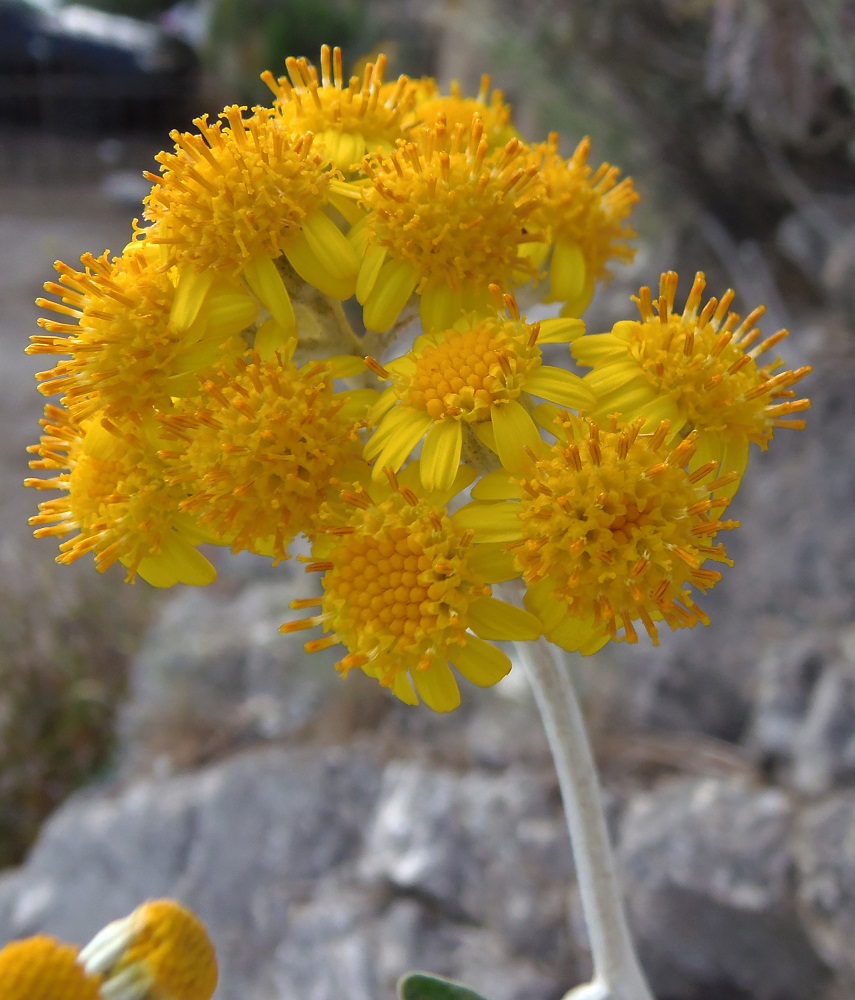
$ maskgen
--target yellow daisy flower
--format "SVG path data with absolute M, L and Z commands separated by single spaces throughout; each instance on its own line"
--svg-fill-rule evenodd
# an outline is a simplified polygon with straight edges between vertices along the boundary
M 594 403 L 581 378 L 558 367 L 543 364 L 540 343 L 568 343 L 585 332 L 581 321 L 559 319 L 530 324 L 522 319 L 515 299 L 491 288 L 506 312 L 485 316 L 467 314 L 442 333 L 421 335 L 406 355 L 382 366 L 370 357 L 366 363 L 380 377 L 394 384 L 379 399 L 373 415 L 378 424 L 364 451 L 368 460 L 376 459 L 374 476 L 381 479 L 387 467 L 397 472 L 420 441 L 425 439 L 420 464 L 423 485 L 427 490 L 448 489 L 460 464 L 466 426 L 472 428 L 499 456 L 506 468 L 517 468 L 526 463 L 526 451 L 540 444 L 540 434 L 523 400 L 532 395 L 574 408 L 589 407 Z
M 311 653 L 341 643 L 348 652 L 335 666 L 343 674 L 356 667 L 377 680 L 407 704 L 416 704 L 419 698 L 435 712 L 451 711 L 461 703 L 458 683 L 450 664 L 470 683 L 491 687 L 510 671 L 511 660 L 489 640 L 536 638 L 541 630 L 535 616 L 491 596 L 490 583 L 506 579 L 506 562 L 493 546 L 472 546 L 473 532 L 455 527 L 446 510 L 447 500 L 471 481 L 473 475 L 463 467 L 449 490 L 420 496 L 412 489 L 418 486 L 418 471 L 413 463 L 399 481 L 390 475 L 391 488 L 372 484 L 366 489 L 343 494 L 351 513 L 315 543 L 310 571 L 323 572 L 321 596 L 291 603 L 294 609 L 319 608 L 314 616 L 284 624 L 281 631 L 289 633 L 322 625 L 329 635 L 305 644 Z
M 103 977 L 101 997 L 111 1000 L 210 1000 L 217 986 L 218 972 L 215 953 L 204 926 L 192 912 L 169 898 L 146 902 L 126 917 L 108 924 L 79 952 L 78 961 L 88 975 Z
M 104 1000 L 100 990 L 101 976 L 89 976 L 77 962 L 77 948 L 60 942 L 53 938 L 42 935 L 12 942 L 0 950 L 0 996 L 5 1000 Z
M 186 493 L 166 481 L 167 466 L 157 452 L 162 445 L 153 425 L 124 426 L 120 432 L 110 421 L 97 416 L 77 425 L 63 409 L 48 404 L 42 424 L 45 430 L 40 443 L 27 449 L 41 457 L 30 462 L 30 467 L 57 473 L 51 478 L 28 478 L 24 485 L 41 490 L 60 490 L 62 495 L 39 504 L 39 514 L 29 519 L 36 537 L 62 537 L 76 531 L 74 537 L 61 542 L 57 563 L 69 564 L 91 551 L 98 571 L 104 571 L 117 561 L 126 567 L 128 582 L 139 576 L 155 587 L 169 587 L 178 582 L 197 585 L 212 583 L 216 575 L 212 564 L 195 548 L 200 542 L 216 540 L 178 508 Z
M 49 335 L 34 336 L 28 354 L 71 355 L 37 377 L 44 395 L 62 394 L 64 403 L 78 420 L 100 410 L 109 418 L 138 421 L 156 408 L 170 409 L 172 399 L 198 387 L 196 372 L 243 345 L 234 336 L 252 323 L 258 310 L 254 298 L 228 278 L 209 275 L 199 282 L 189 271 L 179 281 L 176 272 L 163 270 L 160 252 L 146 243 L 132 243 L 121 257 L 111 259 L 108 252 L 97 258 L 88 253 L 81 256 L 82 271 L 58 261 L 59 282 L 49 282 L 43 287 L 61 301 L 39 298 L 36 305 L 66 317 L 70 321 L 38 320 Z
M 341 486 L 356 479 L 365 467 L 359 431 L 377 394 L 373 390 L 334 391 L 336 372 L 333 362 L 311 362 L 300 369 L 280 354 L 265 362 L 253 352 L 248 359 L 216 370 L 205 380 L 203 401 L 164 419 L 165 435 L 177 439 L 181 446 L 160 452 L 170 467 L 169 480 L 187 495 L 179 507 L 229 543 L 234 551 L 248 549 L 284 560 L 289 543 L 300 533 L 313 533 L 320 504 L 336 497 Z
M 491 77 L 485 73 L 481 78 L 479 91 L 475 98 L 464 98 L 458 81 L 452 81 L 449 95 L 441 95 L 435 80 L 427 78 L 419 82 L 416 93 L 417 97 L 413 115 L 418 123 L 432 127 L 444 120 L 448 128 L 463 127 L 465 135 L 469 135 L 474 117 L 478 116 L 483 123 L 483 136 L 492 148 L 502 147 L 510 140 L 519 136 L 511 121 L 511 107 L 505 102 L 503 92 L 497 89 L 491 92 Z
M 527 253 L 528 244 L 546 241 L 533 220 L 543 190 L 537 169 L 520 140 L 511 139 L 500 149 L 491 151 L 481 118 L 476 115 L 468 132 L 461 124 L 449 130 L 442 119 L 433 127 L 420 129 L 415 140 L 403 144 L 395 153 L 365 163 L 371 182 L 362 198 L 367 214 L 350 233 L 362 261 L 356 288 L 357 299 L 364 307 L 364 323 L 369 330 L 385 331 L 394 325 L 414 291 L 419 294 L 421 323 L 426 333 L 449 328 L 464 311 L 490 308 L 490 283 L 512 288 L 538 274 Z
M 654 300 L 648 287 L 641 288 L 637 301 L 641 320 L 617 322 L 611 332 L 579 338 L 570 348 L 578 362 L 593 369 L 585 378 L 599 400 L 593 415 L 599 419 L 618 411 L 626 421 L 641 417 L 647 430 L 668 419 L 672 435 L 697 431 L 697 463 L 716 462 L 726 472 L 744 473 L 752 441 L 765 450 L 777 427 L 804 428 L 804 420 L 787 418 L 810 407 L 809 399 L 793 399 L 792 387 L 812 370 L 809 366 L 777 372 L 782 363 L 777 357 L 763 365 L 758 358 L 789 336 L 784 329 L 763 340 L 756 323 L 765 310 L 759 306 L 744 319 L 729 310 L 735 294 L 729 289 L 720 300 L 712 298 L 701 308 L 706 277 L 697 273 L 683 311 L 674 311 L 678 275 L 668 271 L 661 276 L 658 299 Z
M 627 243 L 637 235 L 626 221 L 639 197 L 629 177 L 619 181 L 620 169 L 604 162 L 595 171 L 588 163 L 591 147 L 590 138 L 584 137 L 568 160 L 559 155 L 557 133 L 551 133 L 547 142 L 532 148 L 544 189 L 537 217 L 537 224 L 549 227 L 551 251 L 548 266 L 549 290 L 547 301 L 563 301 L 562 314 L 579 316 L 590 303 L 597 282 L 611 278 L 611 262 L 627 263 L 633 260 L 636 249 Z
M 696 449 L 695 432 L 673 447 L 668 444 L 670 429 L 665 421 L 651 434 L 641 434 L 642 421 L 623 425 L 612 419 L 607 427 L 563 413 L 553 426 L 558 439 L 550 449 L 544 445 L 525 472 L 497 477 L 472 491 L 476 499 L 451 518 L 458 527 L 474 531 L 477 539 L 510 545 L 527 588 L 526 606 L 541 618 L 547 638 L 566 649 L 592 652 L 611 638 L 637 642 L 636 624 L 641 623 L 655 645 L 659 641 L 655 622 L 661 620 L 674 629 L 709 623 L 706 615 L 694 601 L 687 587 L 705 591 L 720 579 L 720 572 L 704 567 L 706 561 L 729 563 L 723 546 L 710 544 L 718 532 L 736 527 L 737 522 L 720 520 L 718 514 L 730 501 L 710 495 L 733 476 L 711 479 L 717 467 L 712 461 L 691 472 L 687 469 Z
M 293 327 L 293 317 L 288 316 L 287 294 L 281 281 L 277 284 L 273 263 L 283 255 L 298 276 L 332 298 L 346 299 L 353 295 L 359 263 L 351 244 L 325 210 L 333 176 L 328 159 L 314 148 L 311 133 L 294 137 L 274 110 L 257 107 L 249 118 L 242 118 L 243 108 L 230 105 L 220 116 L 222 122 L 209 123 L 206 116 L 193 120 L 200 134 L 172 132 L 176 152 L 160 152 L 161 174 L 145 173 L 155 186 L 146 200 L 145 216 L 154 223 L 147 235 L 151 242 L 165 248 L 170 264 L 188 265 L 199 274 L 211 270 L 244 275 L 272 314 L 281 311 L 283 326 Z
M 127 917 L 103 928 L 83 950 L 42 935 L 10 943 L 0 950 L 0 996 L 5 1000 L 210 1000 L 216 987 L 218 976 L 215 954 L 204 927 L 194 914 L 171 899 L 149 901 Z
M 399 139 L 405 137 L 412 125 L 404 120 L 415 102 L 415 85 L 404 75 L 392 84 L 383 82 L 387 61 L 385 54 L 379 54 L 375 63 L 366 64 L 362 78 L 345 79 L 341 49 L 323 45 L 321 49 L 321 73 L 303 57 L 286 59 L 288 76 L 277 78 L 268 70 L 260 75 L 275 97 L 275 108 L 281 120 L 293 134 L 312 133 L 332 164 L 348 177 L 360 168 L 364 156 L 369 153 L 392 151 Z

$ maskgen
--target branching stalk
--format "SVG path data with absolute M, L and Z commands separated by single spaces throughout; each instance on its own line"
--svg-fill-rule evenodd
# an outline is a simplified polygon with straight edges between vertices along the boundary
M 569 673 L 556 659 L 552 647 L 544 638 L 534 642 L 517 644 L 520 656 L 529 676 L 555 764 L 570 834 L 582 904 L 590 940 L 594 971 L 593 981 L 570 990 L 563 1000 L 654 1000 L 638 961 L 629 931 L 604 815 L 599 785 L 592 752 L 580 706 Z

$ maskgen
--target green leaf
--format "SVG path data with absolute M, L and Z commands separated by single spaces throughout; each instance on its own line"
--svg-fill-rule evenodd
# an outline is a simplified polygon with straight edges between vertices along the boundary
M 463 985 L 444 978 L 422 973 L 408 973 L 401 978 L 398 983 L 398 992 L 400 1000 L 486 1000 L 483 996 Z

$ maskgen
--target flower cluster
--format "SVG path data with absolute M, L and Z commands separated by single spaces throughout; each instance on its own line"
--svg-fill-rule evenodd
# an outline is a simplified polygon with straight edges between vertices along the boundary
M 191 911 L 170 899 L 159 899 L 143 904 L 126 917 L 106 925 L 82 950 L 43 935 L 12 942 L 0 950 L 0 992 L 5 1000 L 210 1000 L 217 985 L 218 975 L 215 952 L 204 927 Z
M 809 369 L 786 370 L 769 352 L 788 334 L 761 335 L 759 307 L 743 318 L 731 310 L 733 291 L 704 301 L 705 277 L 698 273 L 681 310 L 675 273 L 663 273 L 657 295 L 645 286 L 637 298 L 640 318 L 618 322 L 610 332 L 587 333 L 581 315 L 598 287 L 635 254 L 629 218 L 638 196 L 631 180 L 610 164 L 592 165 L 587 137 L 566 157 L 557 135 L 529 144 L 513 128 L 510 108 L 486 76 L 471 99 L 455 84 L 446 95 L 432 79 L 386 78 L 383 56 L 348 80 L 339 51 L 323 47 L 318 69 L 303 58 L 286 60 L 287 76 L 262 75 L 274 98 L 267 107 L 231 107 L 172 137 L 174 150 L 161 153 L 143 215 L 121 254 L 83 255 L 79 270 L 60 261 L 30 353 L 53 355 L 53 367 L 38 376 L 48 402 L 32 467 L 47 472 L 27 485 L 57 492 L 32 520 L 37 534 L 60 538 L 60 563 L 91 552 L 100 571 L 116 563 L 155 586 L 212 582 L 211 545 L 284 560 L 298 535 L 308 539 L 319 592 L 294 604 L 312 615 L 285 623 L 283 632 L 322 627 L 308 651 L 341 644 L 340 673 L 359 668 L 403 700 L 446 712 L 460 703 L 459 679 L 492 686 L 511 668 L 499 641 L 545 638 L 567 649 L 590 653 L 607 643 L 708 622 L 693 595 L 715 585 L 728 558 L 718 534 L 737 526 L 722 516 L 745 473 L 751 442 L 765 450 L 778 427 L 799 427 L 808 402 L 793 390 Z

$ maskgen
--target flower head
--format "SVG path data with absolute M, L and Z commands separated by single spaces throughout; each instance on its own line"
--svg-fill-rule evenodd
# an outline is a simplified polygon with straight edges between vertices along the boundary
M 65 405 L 81 420 L 98 409 L 110 418 L 138 420 L 157 408 L 171 408 L 171 401 L 197 386 L 196 372 L 234 350 L 234 336 L 254 321 L 258 306 L 248 292 L 226 278 L 195 278 L 189 271 L 181 282 L 176 273 L 164 269 L 159 251 L 146 243 L 134 243 L 119 257 L 83 255 L 81 272 L 60 261 L 55 266 L 61 278 L 45 285 L 45 289 L 60 299 L 60 303 L 41 297 L 36 304 L 72 321 L 39 320 L 48 335 L 34 336 L 28 354 L 71 355 L 38 376 L 43 394 L 62 393 Z
M 515 299 L 510 294 L 502 298 L 496 285 L 492 289 L 506 311 L 484 316 L 465 314 L 449 330 L 420 336 L 409 353 L 382 366 L 370 358 L 368 364 L 382 378 L 393 382 L 374 410 L 380 421 L 366 448 L 367 459 L 376 458 L 375 476 L 380 477 L 387 466 L 397 471 L 423 437 L 425 442 L 420 465 L 425 489 L 448 489 L 460 463 L 466 426 L 475 429 L 497 452 L 507 467 L 519 467 L 525 460 L 526 450 L 540 443 L 539 431 L 522 401 L 527 395 L 540 397 L 570 407 L 590 406 L 594 401 L 579 377 L 559 368 L 543 364 L 539 342 L 568 342 L 583 333 L 583 324 L 577 320 L 553 320 L 530 324 L 522 319 Z
M 281 120 L 293 134 L 313 133 L 335 167 L 349 176 L 360 167 L 364 156 L 369 153 L 390 152 L 412 125 L 404 122 L 415 100 L 415 86 L 403 75 L 394 83 L 383 83 L 387 59 L 382 53 L 375 62 L 366 64 L 362 80 L 355 76 L 345 81 L 341 49 L 323 45 L 321 51 L 321 73 L 304 58 L 290 58 L 285 61 L 289 76 L 276 79 L 268 70 L 260 76 L 274 94 L 276 110 Z
M 344 674 L 357 667 L 390 689 L 400 700 L 414 705 L 419 697 L 432 709 L 442 712 L 454 709 L 460 702 L 459 686 L 449 663 L 468 681 L 483 687 L 495 684 L 511 669 L 508 657 L 487 640 L 536 638 L 540 628 L 534 616 L 492 597 L 490 584 L 496 563 L 489 547 L 472 546 L 472 532 L 455 527 L 445 507 L 446 498 L 472 477 L 460 475 L 450 492 L 421 496 L 392 478 L 384 491 L 377 486 L 343 495 L 351 508 L 344 521 L 317 542 L 309 569 L 323 574 L 321 597 L 293 602 L 295 608 L 319 607 L 317 615 L 281 626 L 285 633 L 322 625 L 329 635 L 305 644 L 310 653 L 341 643 L 348 652 L 335 666 Z
M 718 512 L 730 502 L 710 495 L 725 480 L 711 479 L 716 469 L 712 462 L 690 473 L 687 468 L 695 449 L 694 433 L 674 447 L 668 446 L 669 428 L 665 421 L 651 434 L 641 434 L 641 421 L 626 425 L 613 420 L 605 427 L 563 414 L 553 426 L 559 440 L 534 458 L 528 469 L 507 479 L 506 501 L 473 504 L 454 515 L 458 525 L 473 529 L 477 537 L 510 544 L 527 589 L 526 605 L 541 617 L 547 637 L 566 648 L 591 651 L 612 637 L 637 642 L 636 623 L 640 623 L 656 644 L 658 619 L 674 629 L 709 623 L 706 615 L 695 602 L 687 588 L 706 591 L 720 579 L 720 572 L 704 567 L 705 561 L 728 562 L 723 546 L 710 544 L 718 532 L 736 527 L 736 522 L 719 520 Z
M 549 301 L 562 301 L 564 315 L 579 316 L 589 303 L 597 282 L 611 277 L 610 262 L 628 263 L 634 258 L 635 250 L 628 242 L 636 235 L 626 221 L 639 197 L 630 178 L 619 179 L 620 170 L 604 162 L 595 171 L 588 163 L 592 142 L 587 137 L 580 142 L 569 159 L 565 159 L 558 153 L 558 136 L 552 133 L 546 143 L 533 147 L 544 189 L 537 219 L 538 224 L 549 226 L 552 250 L 549 265 Z
M 778 427 L 803 428 L 803 420 L 787 419 L 789 414 L 809 409 L 809 399 L 793 399 L 792 387 L 811 371 L 810 367 L 780 371 L 782 363 L 777 357 L 763 365 L 758 358 L 788 336 L 784 329 L 763 340 L 756 323 L 765 309 L 758 307 L 743 320 L 729 309 L 735 294 L 729 289 L 720 300 L 712 298 L 701 308 L 705 277 L 698 272 L 682 313 L 674 310 L 678 275 L 669 271 L 661 276 L 659 296 L 655 301 L 648 286 L 641 289 L 637 300 L 641 320 L 618 322 L 611 332 L 577 339 L 570 349 L 578 362 L 594 369 L 585 377 L 599 400 L 594 415 L 599 418 L 618 411 L 626 421 L 641 417 L 647 430 L 666 420 L 670 421 L 672 434 L 684 434 L 691 429 L 697 430 L 698 462 L 715 461 L 726 472 L 744 473 L 750 442 L 765 449 Z
M 545 239 L 533 220 L 542 189 L 536 164 L 531 163 L 520 140 L 511 139 L 500 149 L 492 151 L 485 137 L 483 121 L 476 114 L 468 131 L 461 123 L 449 129 L 442 118 L 434 127 L 421 129 L 414 140 L 403 144 L 396 152 L 366 166 L 372 183 L 362 198 L 367 214 L 350 238 L 365 248 L 356 293 L 364 308 L 364 320 L 368 329 L 380 331 L 391 328 L 414 291 L 419 292 L 422 326 L 428 333 L 449 327 L 465 309 L 490 308 L 490 283 L 510 287 L 530 279 L 537 273 L 527 254 L 528 245 Z
M 147 901 L 128 916 L 113 922 L 102 929 L 79 954 L 78 961 L 90 976 L 103 977 L 102 997 L 112 1000 L 210 1000 L 217 985 L 218 973 L 215 953 L 203 924 L 191 911 L 170 899 Z
M 60 490 L 61 496 L 40 503 L 39 514 L 30 519 L 36 537 L 60 537 L 77 532 L 61 544 L 57 562 L 68 564 L 91 552 L 98 570 L 104 571 L 117 561 L 126 566 L 128 581 L 138 575 L 154 586 L 167 587 L 179 582 L 199 585 L 213 582 L 215 569 L 196 547 L 202 541 L 214 540 L 179 509 L 185 495 L 181 488 L 167 484 L 167 467 L 158 452 L 161 446 L 155 426 L 127 427 L 121 432 L 111 423 L 97 416 L 78 424 L 63 409 L 48 404 L 42 424 L 45 430 L 40 443 L 28 449 L 41 457 L 30 462 L 31 467 L 56 473 L 52 478 L 29 478 L 24 484 L 41 490 Z
M 287 545 L 300 533 L 312 533 L 321 504 L 334 498 L 341 486 L 355 480 L 362 473 L 362 444 L 358 433 L 376 394 L 368 390 L 348 392 L 333 389 L 334 367 L 314 361 L 301 369 L 278 354 L 268 362 L 255 355 L 213 372 L 204 382 L 204 401 L 164 419 L 167 435 L 181 444 L 163 453 L 170 464 L 169 480 L 187 495 L 179 506 L 237 549 L 247 549 L 285 559 Z
M 432 127 L 443 120 L 449 128 L 463 126 L 464 136 L 470 134 L 472 123 L 476 115 L 483 122 L 483 136 L 492 148 L 502 147 L 511 139 L 517 137 L 517 133 L 511 122 L 511 110 L 500 90 L 491 90 L 491 77 L 485 73 L 481 78 L 479 91 L 475 98 L 464 98 L 458 81 L 452 81 L 449 95 L 440 95 L 436 82 L 431 78 L 420 81 L 417 93 L 417 99 L 413 114 L 419 123 Z
M 343 300 L 353 295 L 358 262 L 348 240 L 325 212 L 332 175 L 328 160 L 314 149 L 311 133 L 294 137 L 273 110 L 258 107 L 244 120 L 240 106 L 229 106 L 220 116 L 222 122 L 209 123 L 206 115 L 193 121 L 200 134 L 172 132 L 176 152 L 160 152 L 161 174 L 146 173 L 155 186 L 146 200 L 145 216 L 154 223 L 147 239 L 166 249 L 170 263 L 189 264 L 198 272 L 209 269 L 237 275 L 258 259 L 274 260 L 284 254 L 295 271 L 326 294 Z
M 47 936 L 36 936 L 10 943 L 0 950 L 0 994 L 4 1000 L 104 1000 L 100 990 L 101 976 L 87 974 L 77 960 L 78 949 Z

